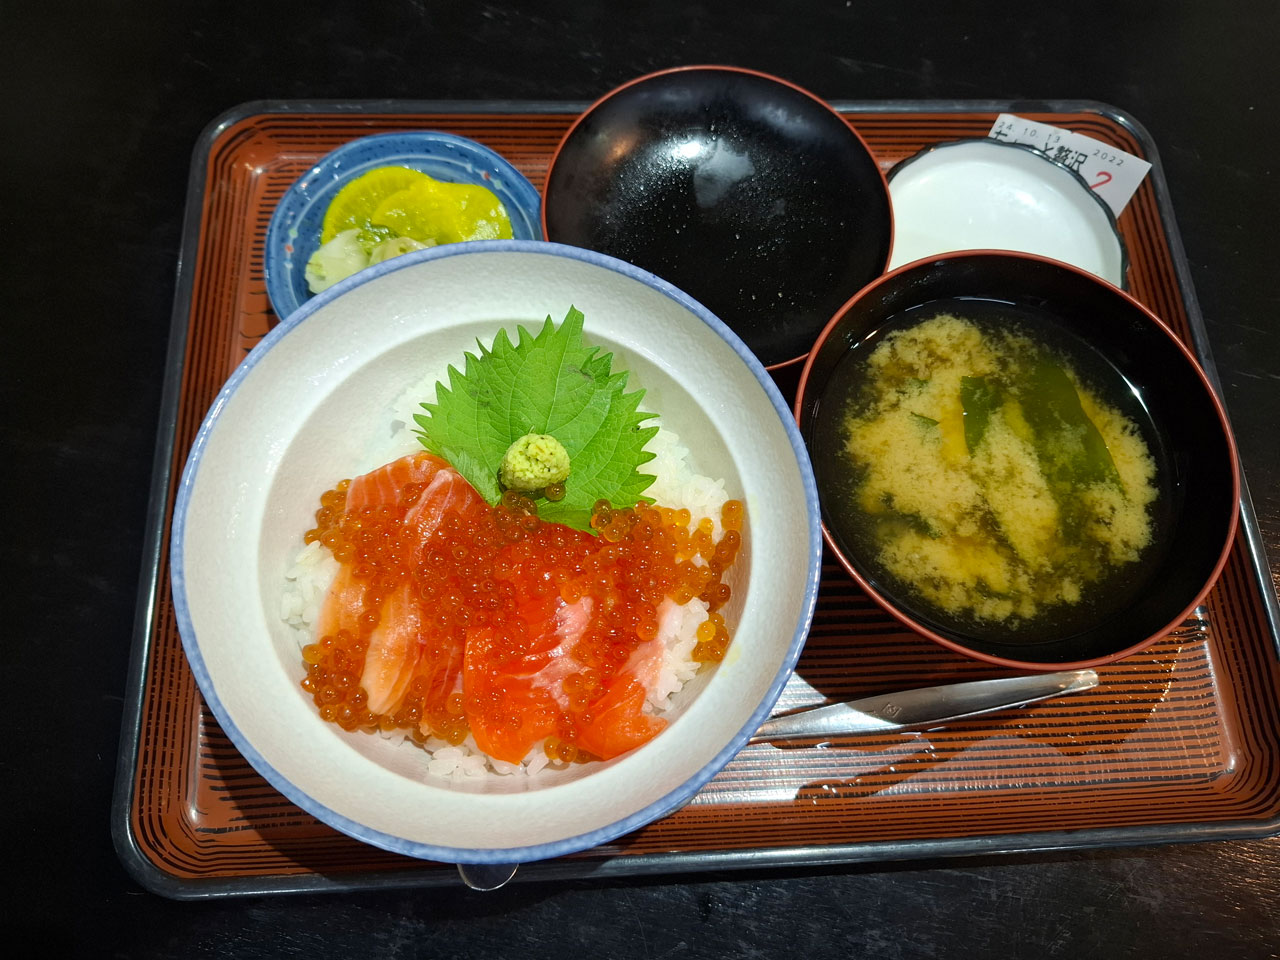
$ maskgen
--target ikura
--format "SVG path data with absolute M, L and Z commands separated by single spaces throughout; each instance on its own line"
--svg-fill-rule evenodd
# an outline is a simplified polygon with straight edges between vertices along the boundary
M 730 500 L 721 511 L 719 540 L 709 518 L 692 527 L 689 511 L 644 505 L 619 510 L 600 500 L 591 514 L 593 534 L 540 520 L 533 500 L 509 490 L 495 507 L 487 504 L 446 463 L 419 453 L 325 492 L 306 540 L 323 543 L 342 564 L 318 621 L 318 640 L 302 650 L 308 673 L 301 686 L 313 697 L 322 717 L 348 730 L 403 730 L 419 741 L 433 736 L 458 745 L 471 733 L 485 754 L 517 763 L 540 741 L 548 757 L 567 762 L 607 759 L 647 741 L 667 724 L 643 708 L 647 680 L 661 659 L 660 610 L 667 599 L 681 605 L 697 597 L 708 606 L 708 618 L 698 627 L 693 659 L 704 664 L 722 659 L 731 639 L 721 609 L 732 593 L 723 579 L 742 546 L 743 504 Z

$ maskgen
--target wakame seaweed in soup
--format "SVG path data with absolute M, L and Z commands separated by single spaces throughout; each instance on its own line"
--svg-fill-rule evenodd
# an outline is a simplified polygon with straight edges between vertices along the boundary
M 922 622 L 954 630 L 978 630 L 995 642 L 1026 643 L 1062 638 L 1132 596 L 1159 545 L 1167 470 L 1154 428 L 1137 392 L 1105 358 L 1047 318 L 1026 309 L 983 301 L 937 301 L 896 317 L 848 354 L 833 373 L 816 427 L 815 465 L 826 481 L 828 521 L 863 571 Z

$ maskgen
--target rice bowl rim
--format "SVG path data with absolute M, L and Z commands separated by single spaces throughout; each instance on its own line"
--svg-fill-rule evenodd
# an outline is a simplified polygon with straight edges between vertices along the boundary
M 497 240 L 448 245 L 406 254 L 365 269 L 307 301 L 270 331 L 239 365 L 220 390 L 200 426 L 184 466 L 175 499 L 170 546 L 172 591 L 176 622 L 188 661 L 202 695 L 229 739 L 260 775 L 295 805 L 343 833 L 379 848 L 419 859 L 476 864 L 518 862 L 553 858 L 597 846 L 660 818 L 683 805 L 739 752 L 772 710 L 799 657 L 815 611 L 823 550 L 816 483 L 807 450 L 791 411 L 764 366 L 731 329 L 692 297 L 655 275 L 616 258 L 580 248 L 545 241 Z M 702 322 L 729 346 L 751 373 L 777 415 L 794 457 L 805 501 L 808 568 L 804 580 L 804 592 L 790 643 L 766 692 L 745 723 L 713 757 L 675 789 L 625 817 L 589 831 L 555 840 L 519 847 L 486 848 L 452 847 L 412 840 L 368 826 L 326 806 L 273 767 L 233 721 L 217 693 L 200 648 L 187 599 L 184 542 L 193 488 L 206 448 L 228 402 L 264 357 L 305 320 L 345 293 L 386 275 L 426 262 L 488 253 L 516 253 L 566 258 L 626 276 L 673 301 Z

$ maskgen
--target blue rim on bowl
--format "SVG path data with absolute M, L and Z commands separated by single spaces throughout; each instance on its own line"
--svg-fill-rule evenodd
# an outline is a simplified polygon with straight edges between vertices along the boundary
M 741 750 L 771 710 L 798 661 L 816 607 L 822 552 L 817 491 L 808 453 L 789 408 L 767 371 L 740 339 L 706 308 L 662 279 L 622 261 L 583 249 L 540 241 L 499 240 L 454 244 L 406 254 L 371 267 L 314 297 L 274 328 L 237 368 L 214 401 L 192 444 L 177 491 L 171 539 L 171 583 L 177 623 L 185 652 L 200 689 L 223 730 L 246 759 L 276 789 L 302 809 L 345 834 L 383 849 L 416 858 L 459 863 L 508 863 L 553 858 L 597 846 L 673 812 L 685 803 Z M 672 300 L 697 317 L 741 359 L 762 389 L 779 419 L 798 466 L 805 506 L 804 589 L 792 635 L 764 696 L 738 731 L 698 771 L 659 799 L 604 826 L 551 842 L 502 849 L 458 848 L 408 839 L 352 820 L 305 792 L 269 763 L 234 720 L 216 689 L 196 630 L 187 585 L 186 531 L 196 482 L 215 431 L 238 391 L 263 360 L 312 316 L 339 297 L 378 278 L 430 261 L 462 256 L 516 252 L 572 259 L 619 273 Z
M 283 320 L 312 297 L 304 277 L 306 262 L 319 245 L 320 228 L 328 205 L 342 187 L 356 177 L 382 166 L 402 166 L 421 171 L 439 180 L 482 185 L 493 191 L 505 206 L 511 221 L 514 240 L 541 240 L 541 198 L 535 187 L 507 160 L 489 148 L 467 138 L 435 131 L 409 131 L 368 136 L 351 141 L 331 152 L 290 187 L 276 207 L 268 227 L 264 252 L 264 271 L 268 297 L 277 316 Z
M 1128 251 L 1112 210 L 1076 170 L 1031 145 L 977 136 L 934 143 L 896 164 L 887 175 L 896 228 L 888 272 L 922 258 L 975 249 L 1001 249 L 1056 259 L 1091 273 L 1120 288 L 1128 290 Z M 973 179 L 958 171 L 960 158 L 977 153 L 987 154 L 986 167 L 1002 170 L 1001 178 L 991 178 L 991 169 Z M 904 192 L 913 188 L 921 192 L 917 212 L 904 202 Z M 1064 228 L 1079 227 L 1073 236 L 1064 237 Z

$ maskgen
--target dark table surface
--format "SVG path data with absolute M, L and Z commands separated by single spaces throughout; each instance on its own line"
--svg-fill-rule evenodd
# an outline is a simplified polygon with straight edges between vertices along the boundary
M 1092 99 L 1116 105 L 1143 122 L 1158 147 L 1275 578 L 1280 572 L 1280 304 L 1276 259 L 1280 7 L 1273 0 L 1130 2 L 823 0 L 651 3 L 239 2 L 37 2 L 0 5 L 0 75 L 5 78 L 1 263 L 5 307 L 0 362 L 0 448 L 9 534 L 0 543 L 8 614 L 0 640 L 10 731 L 0 757 L 6 807 L 4 929 L 35 931 L 50 955 L 142 957 L 445 956 L 687 956 L 1058 957 L 1280 957 L 1280 839 L 950 861 L 605 881 L 523 883 L 484 896 L 460 889 L 174 903 L 144 891 L 119 864 L 110 840 L 109 813 L 187 173 L 195 140 L 208 120 L 243 101 L 268 98 L 591 99 L 628 78 L 677 63 L 728 62 L 785 76 L 829 99 Z

